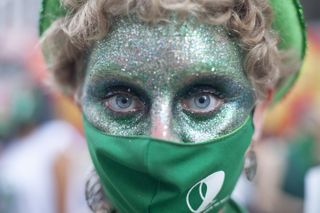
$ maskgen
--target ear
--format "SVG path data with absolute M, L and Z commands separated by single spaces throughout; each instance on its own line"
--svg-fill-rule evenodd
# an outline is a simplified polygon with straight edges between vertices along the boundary
M 254 110 L 253 116 L 253 120 L 255 129 L 254 134 L 252 138 L 252 141 L 259 141 L 260 138 L 262 133 L 263 127 L 264 116 L 267 108 L 269 105 L 271 103 L 274 91 L 273 90 L 269 90 L 268 93 L 267 98 L 262 100 L 259 100 Z

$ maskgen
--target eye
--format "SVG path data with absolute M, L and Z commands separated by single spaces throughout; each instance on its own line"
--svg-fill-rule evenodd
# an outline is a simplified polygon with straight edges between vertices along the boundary
M 210 105 L 211 101 L 212 103 L 210 95 L 209 95 L 203 94 L 205 95 L 197 96 L 193 98 L 194 106 L 200 109 L 205 109 Z
M 215 91 L 199 91 L 195 93 L 192 93 L 186 97 L 181 100 L 181 105 L 183 109 L 184 110 L 191 113 L 201 115 L 208 115 L 218 109 L 223 102 L 223 99 L 221 95 L 217 95 Z
M 144 103 L 136 96 L 130 93 L 126 92 L 113 92 L 112 94 L 108 95 L 105 101 L 105 106 L 112 111 L 118 113 L 127 114 L 132 113 L 143 110 L 144 108 Z

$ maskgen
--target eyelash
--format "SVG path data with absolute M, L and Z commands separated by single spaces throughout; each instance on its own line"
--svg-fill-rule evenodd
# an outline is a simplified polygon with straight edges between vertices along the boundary
M 114 87 L 107 88 L 104 90 L 108 91 L 106 95 L 104 96 L 104 100 L 106 100 L 106 99 L 119 94 L 130 94 L 132 96 L 136 97 L 144 103 L 147 103 L 147 100 L 144 95 L 138 92 L 134 89 L 129 87 L 123 86 L 116 86 Z
M 213 95 L 220 99 L 224 100 L 226 98 L 224 94 L 224 93 L 221 92 L 214 88 L 207 86 L 201 86 L 199 87 L 193 88 L 188 91 L 185 95 L 182 96 L 185 97 L 191 97 L 198 94 L 204 93 L 208 93 Z

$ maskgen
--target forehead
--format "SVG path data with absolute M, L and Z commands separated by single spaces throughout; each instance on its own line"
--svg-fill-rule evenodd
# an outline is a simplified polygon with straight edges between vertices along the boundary
M 118 75 L 137 77 L 145 76 L 146 72 L 161 75 L 167 74 L 173 78 L 177 75 L 189 73 L 194 74 L 203 72 L 206 73 L 210 72 L 216 75 L 227 75 L 242 81 L 248 81 L 243 71 L 243 54 L 236 41 L 231 38 L 226 30 L 220 26 L 214 26 L 200 23 L 193 18 L 189 18 L 182 22 L 173 18 L 167 23 L 151 25 L 134 18 L 121 17 L 114 20 L 111 30 L 105 38 L 97 42 L 91 53 L 88 68 L 95 70 L 94 74 L 112 74 L 115 69 Z

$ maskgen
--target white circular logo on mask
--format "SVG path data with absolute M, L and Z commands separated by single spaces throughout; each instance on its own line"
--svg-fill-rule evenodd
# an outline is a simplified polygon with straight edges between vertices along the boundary
M 200 213 L 207 209 L 211 203 L 212 204 L 214 200 L 220 191 L 223 185 L 225 177 L 225 173 L 222 171 L 218 171 L 208 176 L 202 180 L 197 183 L 188 191 L 186 199 L 187 205 L 190 211 L 194 213 Z M 194 193 L 199 196 L 202 201 L 202 203 L 196 208 L 192 207 L 190 203 L 190 193 L 197 189 L 195 188 L 199 188 L 198 192 Z M 203 187 L 207 187 L 205 191 Z M 205 193 L 203 192 L 206 191 Z

